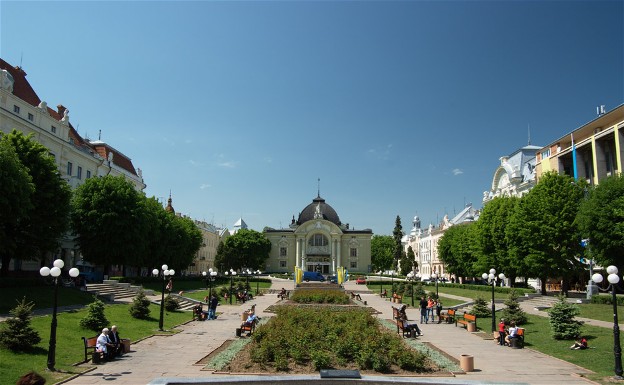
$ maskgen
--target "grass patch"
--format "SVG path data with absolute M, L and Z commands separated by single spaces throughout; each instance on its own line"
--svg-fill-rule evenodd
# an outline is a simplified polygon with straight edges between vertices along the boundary
M 613 306 L 610 304 L 602 304 L 589 303 L 585 304 L 577 304 L 581 312 L 580 313 L 579 317 L 592 319 L 604 321 L 608 322 L 613 323 Z M 623 307 L 618 305 L 618 316 L 620 317 L 618 321 L 621 322 L 624 316 Z
M 529 322 L 522 326 L 526 329 L 525 346 L 593 371 L 597 373 L 586 376 L 591 379 L 603 383 L 609 382 L 608 377 L 614 376 L 613 331 L 611 328 L 606 328 L 587 325 L 583 325 L 581 329 L 583 335 L 587 338 L 590 349 L 584 350 L 570 350 L 569 347 L 575 341 L 569 340 L 556 340 L 552 338 L 548 318 L 529 314 Z
M 29 371 L 33 370 L 44 376 L 48 383 L 54 383 L 80 371 L 71 365 L 84 360 L 84 347 L 81 337 L 92 337 L 99 333 L 80 327 L 79 322 L 86 314 L 86 309 L 77 311 L 63 312 L 58 314 L 56 354 L 56 368 L 64 373 L 54 373 L 46 371 L 47 357 L 50 333 L 51 315 L 34 317 L 32 323 L 33 328 L 39 332 L 42 340 L 33 351 L 25 353 L 15 353 L 0 346 L 0 384 L 14 384 L 20 376 Z M 146 320 L 138 320 L 130 317 L 127 303 L 117 305 L 107 305 L 105 311 L 107 319 L 112 323 L 118 325 L 120 336 L 134 341 L 158 333 L 159 306 L 150 305 L 151 318 Z M 164 325 L 165 330 L 189 320 L 189 312 L 165 312 Z
M 0 314 L 6 314 L 17 305 L 17 301 L 21 301 L 22 298 L 26 297 L 27 302 L 34 302 L 34 309 L 45 309 L 53 307 L 54 293 L 54 288 L 52 284 L 34 287 L 30 286 L 2 287 L 2 296 L 0 296 Z M 79 305 L 84 305 L 93 302 L 93 295 L 79 290 L 75 288 L 69 288 L 60 286 L 58 294 L 58 306 Z

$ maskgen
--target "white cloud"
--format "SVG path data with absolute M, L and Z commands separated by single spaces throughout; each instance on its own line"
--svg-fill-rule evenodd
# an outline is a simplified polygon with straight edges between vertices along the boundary
M 452 170 L 453 175 L 455 175 L 455 176 L 463 174 L 463 171 L 461 169 L 457 168 L 456 168 Z
M 217 162 L 218 166 L 226 168 L 235 168 L 237 164 L 237 162 L 233 161 L 224 161 L 220 162 Z
M 391 152 L 393 145 L 389 144 L 384 147 L 380 148 L 379 150 L 374 148 L 367 151 L 367 155 L 374 158 L 381 160 L 387 160 L 390 158 Z
M 203 190 L 204 189 L 212 187 L 210 184 L 204 183 L 205 184 L 201 184 L 199 188 Z

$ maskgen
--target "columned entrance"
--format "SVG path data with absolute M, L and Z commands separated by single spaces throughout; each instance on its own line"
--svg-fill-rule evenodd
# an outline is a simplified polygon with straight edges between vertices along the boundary
M 306 259 L 306 271 L 315 271 L 319 272 L 323 274 L 331 274 L 331 258 L 328 256 L 308 255 Z

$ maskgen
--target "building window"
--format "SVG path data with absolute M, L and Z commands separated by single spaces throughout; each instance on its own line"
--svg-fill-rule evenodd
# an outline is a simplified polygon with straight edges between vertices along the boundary
M 77 171 L 77 177 L 78 179 L 82 179 L 82 167 L 80 166 L 78 166 Z
M 67 165 L 67 175 L 70 176 L 72 175 L 73 170 L 73 166 L 72 162 L 68 162 Z
M 546 159 L 546 158 L 550 157 L 550 149 L 549 149 L 542 151 L 541 155 L 542 159 Z
M 33 121 L 34 119 L 34 115 L 32 113 L 28 113 L 28 120 Z
M 280 257 L 286 257 L 287 255 L 287 248 L 285 247 L 280 247 Z
M 51 131 L 52 133 L 56 133 L 56 127 L 55 126 L 51 126 Z
M 324 235 L 320 234 L 314 234 L 310 239 L 308 243 L 311 246 L 326 246 L 328 245 L 328 241 L 326 237 Z
M 350 257 L 357 257 L 357 248 L 350 248 Z
M 286 262 L 287 261 L 280 261 L 280 268 L 285 268 L 287 267 Z
M 86 177 L 88 180 L 91 176 L 91 171 L 87 170 L 86 173 Z
M 350 261 L 350 268 L 353 269 L 357 268 L 357 261 Z

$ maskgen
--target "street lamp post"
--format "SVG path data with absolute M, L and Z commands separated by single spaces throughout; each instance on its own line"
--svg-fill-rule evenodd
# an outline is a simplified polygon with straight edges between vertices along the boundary
M 244 272 L 246 272 L 246 284 L 245 289 L 250 291 L 249 278 L 252 272 L 248 269 Z
M 607 268 L 608 277 L 607 278 L 609 285 L 605 291 L 612 290 L 613 315 L 614 323 L 613 329 L 614 339 L 615 377 L 615 379 L 622 380 L 623 371 L 622 367 L 620 342 L 617 306 L 616 287 L 620 280 L 617 267 L 612 265 Z M 600 284 L 603 280 L 603 276 L 596 272 L 592 277 L 593 282 Z
M 176 272 L 172 269 L 168 269 L 168 265 L 164 264 L 161 266 L 162 272 L 162 276 L 163 278 L 162 283 L 161 300 L 160 307 L 159 330 L 163 332 L 164 318 L 164 303 L 165 295 L 164 297 L 166 287 L 167 277 L 172 277 Z M 156 277 L 158 277 L 160 272 L 158 269 L 153 269 L 152 274 Z
M 202 274 L 206 280 L 209 290 L 208 298 L 212 298 L 212 283 L 215 279 L 218 273 L 211 268 L 210 268 L 208 272 L 204 271 Z
M 496 274 L 496 270 L 492 268 L 489 273 L 483 273 L 482 278 L 492 284 L 492 332 L 496 332 L 496 325 L 495 302 L 495 296 Z M 504 280 L 506 276 L 501 272 L 498 277 L 499 279 Z
M 229 292 L 230 298 L 230 305 L 232 304 L 233 288 L 233 279 L 237 272 L 232 269 L 231 268 L 229 274 L 231 279 L 230 284 L 230 288 Z M 228 276 L 228 272 L 226 270 L 225 275 Z
M 51 371 L 55 371 L 55 361 L 56 339 L 57 318 L 58 296 L 59 278 L 61 274 L 61 270 L 64 266 L 63 260 L 58 259 L 53 262 L 53 266 L 51 269 L 47 267 L 42 267 L 40 270 L 40 275 L 44 277 L 53 276 L 54 288 L 53 312 L 51 326 L 49 345 L 47 364 L 47 368 Z M 70 268 L 69 273 L 70 277 L 74 278 L 79 275 L 79 270 L 76 268 Z
M 438 283 L 439 278 L 438 274 L 434 273 L 431 276 L 431 278 L 435 280 L 436 294 L 436 300 L 440 299 L 439 298 L 439 294 Z
M 394 271 L 391 271 L 391 290 L 394 295 L 394 288 L 393 283 Z
M 411 289 L 411 306 L 414 307 L 414 285 L 413 278 L 414 280 L 414 275 L 413 271 L 407 274 L 407 278 L 410 283 Z
M 258 296 L 259 290 L 259 277 L 261 273 L 261 271 L 260 270 L 256 270 L 255 273 L 257 275 L 256 284 L 257 284 L 256 287 L 256 296 Z
M 383 292 L 383 283 L 382 276 L 382 272 L 380 269 L 379 273 L 379 277 L 381 285 L 380 292 L 380 296 Z

